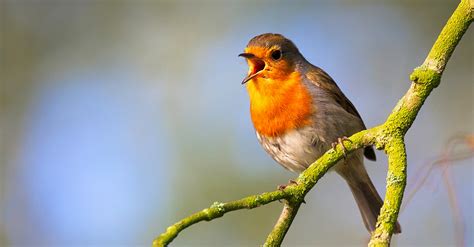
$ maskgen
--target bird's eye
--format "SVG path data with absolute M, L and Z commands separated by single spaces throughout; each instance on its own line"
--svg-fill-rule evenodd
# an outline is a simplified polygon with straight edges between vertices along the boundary
M 273 60 L 279 60 L 282 56 L 282 52 L 279 50 L 274 50 L 273 52 L 272 50 L 271 56 Z

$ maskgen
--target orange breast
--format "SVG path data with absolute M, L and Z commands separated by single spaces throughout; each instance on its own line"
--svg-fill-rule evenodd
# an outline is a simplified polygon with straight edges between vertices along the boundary
M 311 124 L 311 120 L 310 116 L 315 109 L 312 105 L 311 95 L 301 81 L 301 77 L 296 71 L 289 75 L 278 80 L 268 81 L 258 78 L 247 83 L 247 88 L 250 99 L 250 108 L 252 121 L 257 132 L 262 135 L 272 137 L 281 135 L 288 131 Z

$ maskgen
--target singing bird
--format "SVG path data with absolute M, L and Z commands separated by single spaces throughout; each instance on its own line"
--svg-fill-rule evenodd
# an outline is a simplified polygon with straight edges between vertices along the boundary
M 250 100 L 250 112 L 257 138 L 262 147 L 271 157 L 285 168 L 292 171 L 301 172 L 332 147 L 332 144 L 366 128 L 360 115 L 354 106 L 342 92 L 331 77 L 324 71 L 308 62 L 299 51 L 292 41 L 279 34 L 265 33 L 252 38 L 245 49 L 239 56 L 244 57 L 247 61 L 249 67 L 248 74 L 241 83 L 246 85 Z M 348 184 L 358 206 L 366 228 L 370 232 L 374 231 L 378 215 L 383 202 L 372 182 L 364 166 L 363 156 L 370 160 L 376 160 L 375 152 L 371 146 L 364 149 L 356 151 L 335 165 L 334 169 Z M 394 233 L 401 233 L 398 221 Z

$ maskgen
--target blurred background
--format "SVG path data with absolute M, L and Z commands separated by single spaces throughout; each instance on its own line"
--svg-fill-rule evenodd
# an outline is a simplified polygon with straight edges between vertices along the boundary
M 137 1 L 12 1 L 2 0 L 0 6 L 1 145 L 0 150 L 0 246 L 146 246 L 170 224 L 217 201 L 226 201 L 273 189 L 298 175 L 283 169 L 266 154 L 257 143 L 249 116 L 248 95 L 240 82 L 247 72 L 246 62 L 237 56 L 253 36 L 267 32 L 281 33 L 293 40 L 308 60 L 326 70 L 356 106 L 369 127 L 382 123 L 409 86 L 408 74 L 422 62 L 458 1 L 320 1 Z M 458 46 L 443 76 L 442 83 L 429 98 L 406 137 L 409 166 L 408 193 L 427 174 L 426 170 L 445 152 L 447 143 L 454 137 L 474 133 L 473 32 L 472 27 Z M 474 198 L 473 157 L 456 161 L 450 170 L 452 187 L 444 186 L 442 169 L 435 168 L 399 216 L 404 233 L 394 237 L 393 246 L 435 246 L 474 245 Z M 369 238 L 349 189 L 335 173 L 329 173 L 309 193 L 284 242 L 285 246 L 344 246 L 365 244 Z M 282 205 L 277 202 L 257 209 L 234 212 L 209 223 L 201 223 L 186 230 L 173 242 L 173 246 L 257 246 L 263 242 L 279 215 Z M 378 162 L 365 162 L 379 192 L 385 194 L 386 157 L 378 151 Z M 449 204 L 453 194 L 457 201 L 456 210 Z

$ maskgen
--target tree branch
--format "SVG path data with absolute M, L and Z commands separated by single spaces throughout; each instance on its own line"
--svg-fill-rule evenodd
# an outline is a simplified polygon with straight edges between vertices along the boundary
M 452 53 L 473 20 L 473 7 L 468 0 L 462 0 L 444 27 L 423 64 L 414 70 L 410 77 L 412 84 L 408 91 L 398 103 L 384 124 L 357 133 L 349 138 L 351 142 L 346 142 L 345 146 L 348 153 L 366 146 L 373 145 L 378 149 L 384 149 L 388 156 L 387 191 L 375 230 L 372 235 L 369 246 L 388 246 L 390 241 L 400 208 L 406 183 L 406 171 L 407 163 L 404 136 L 413 123 L 424 102 L 434 88 L 439 85 L 441 76 Z M 305 196 L 325 173 L 343 157 L 342 147 L 338 144 L 335 149 L 330 149 L 307 169 L 300 174 L 294 185 L 289 185 L 284 189 L 251 196 L 235 201 L 224 203 L 215 202 L 212 206 L 188 217 L 171 226 L 153 242 L 153 246 L 166 246 L 184 229 L 201 221 L 209 221 L 222 216 L 228 212 L 246 208 L 251 209 L 277 200 L 286 199 L 282 214 L 267 239 L 265 246 L 280 246 Z
M 438 86 L 440 82 L 441 76 L 452 53 L 473 20 L 473 7 L 468 0 L 462 0 L 444 27 L 424 62 L 420 67 L 416 68 L 410 76 L 410 80 L 413 82 L 409 90 L 399 102 L 385 123 L 387 131 L 391 132 L 392 139 L 385 148 L 387 154 L 389 159 L 389 167 L 387 177 L 387 191 L 375 231 L 373 232 L 369 246 L 389 246 L 394 226 L 396 222 L 400 208 L 406 183 L 406 153 L 403 138 L 406 133 L 413 123 L 424 102 L 434 88 Z
M 267 238 L 266 243 L 265 241 L 264 247 L 273 246 L 278 246 L 283 240 L 296 215 L 301 204 L 301 202 L 290 202 L 286 201 L 281 214 L 277 222 L 272 231 Z
M 241 209 L 250 209 L 264 205 L 274 201 L 291 197 L 286 190 L 276 190 L 276 191 L 254 195 L 238 200 L 225 203 L 215 202 L 208 208 L 204 209 L 201 211 L 191 215 L 167 228 L 165 233 L 161 234 L 153 243 L 153 246 L 164 246 L 168 244 L 184 229 L 192 225 L 202 221 L 210 221 L 216 218 L 222 217 L 226 213 Z
M 386 194 L 382 208 L 377 220 L 376 230 L 372 234 L 371 241 L 369 242 L 369 246 L 382 246 L 389 245 L 390 241 L 398 216 L 406 184 L 406 172 L 407 164 L 405 146 L 402 138 L 396 138 L 388 143 L 385 149 L 388 156 L 388 171 L 386 181 Z

